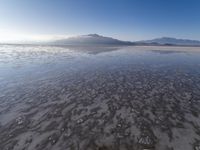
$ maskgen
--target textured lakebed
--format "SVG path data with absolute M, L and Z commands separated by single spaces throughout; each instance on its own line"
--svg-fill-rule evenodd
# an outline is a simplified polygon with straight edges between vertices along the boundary
M 66 47 L 44 46 L 16 45 L 0 45 L 0 149 L 3 150 L 117 150 L 140 150 L 144 149 L 151 150 L 181 150 L 185 149 L 190 150 L 200 150 L 200 144 L 200 49 L 187 47 L 183 48 L 179 47 L 88 47 Z

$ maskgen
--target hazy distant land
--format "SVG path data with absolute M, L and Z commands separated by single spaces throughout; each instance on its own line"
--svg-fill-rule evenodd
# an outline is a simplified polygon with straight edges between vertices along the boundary
M 65 46 L 70 45 L 89 46 L 95 46 L 93 45 L 99 46 L 97 45 L 102 46 L 102 45 L 106 46 L 110 45 L 111 46 L 180 46 L 191 47 L 189 46 L 195 47 L 199 47 L 200 45 L 200 41 L 197 40 L 181 39 L 167 37 L 157 38 L 152 40 L 134 41 L 136 42 L 128 41 L 124 41 L 112 38 L 113 37 L 107 37 L 96 34 L 89 34 L 87 35 L 83 35 L 66 38 L 64 38 L 42 42 L 31 41 L 27 42 L 5 43 L 0 43 L 3 44 L 27 44 L 42 45 L 46 45 Z
M 172 38 L 166 37 L 154 39 L 153 40 L 139 41 L 134 42 L 128 41 L 123 41 L 109 37 L 102 36 L 97 34 L 87 34 L 89 35 L 84 35 L 62 39 L 49 42 L 49 44 L 62 45 L 145 45 L 158 45 L 174 46 L 172 45 L 181 46 L 200 46 L 200 41 L 195 40 L 181 39 Z

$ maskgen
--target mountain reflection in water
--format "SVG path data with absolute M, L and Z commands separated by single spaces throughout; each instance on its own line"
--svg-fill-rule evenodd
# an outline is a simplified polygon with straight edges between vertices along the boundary
M 180 47 L 137 47 L 131 46 L 127 47 L 89 46 L 66 46 L 62 47 L 50 46 L 16 45 L 0 45 L 0 149 L 5 150 L 47 150 L 102 150 L 106 149 L 115 150 L 138 150 L 143 149 L 154 150 L 169 150 L 173 149 L 180 150 L 200 149 L 200 52 L 200 48 Z

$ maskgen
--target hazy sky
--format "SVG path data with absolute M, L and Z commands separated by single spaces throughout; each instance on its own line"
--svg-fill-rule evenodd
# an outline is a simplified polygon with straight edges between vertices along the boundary
M 157 37 L 167 36 L 181 38 L 200 39 L 200 0 L 0 0 L 0 40 L 39 39 L 47 39 L 50 37 L 56 37 L 87 34 L 91 33 L 95 33 L 107 36 L 111 36 L 123 40 L 136 40 L 149 39 Z

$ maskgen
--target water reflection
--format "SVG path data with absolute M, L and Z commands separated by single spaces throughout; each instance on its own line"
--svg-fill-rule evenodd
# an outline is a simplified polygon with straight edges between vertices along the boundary
M 181 53 L 185 53 L 185 51 L 181 51 L 171 50 L 151 50 L 152 52 L 162 54 L 168 54 Z
M 0 143 L 0 149 L 24 149 L 32 150 L 55 149 L 59 150 L 68 149 L 79 149 L 83 150 L 88 149 L 167 149 L 197 149 L 200 145 L 200 122 L 199 115 L 200 111 L 199 107 L 200 91 L 200 55 L 198 48 L 160 47 L 92 47 L 69 46 L 67 47 L 45 46 L 20 45 L 0 45 Z

